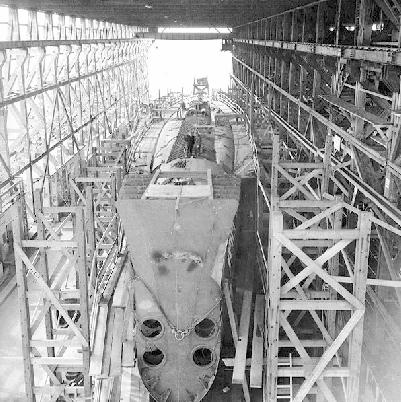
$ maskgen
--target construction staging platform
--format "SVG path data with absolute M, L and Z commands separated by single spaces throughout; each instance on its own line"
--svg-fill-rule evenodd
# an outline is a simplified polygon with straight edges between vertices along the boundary
M 401 390 L 401 0 L 283 0 L 245 1 L 118 1 L 0 0 L 0 367 L 0 402 L 199 402 L 400 402 Z M 227 66 L 226 83 L 216 83 L 222 67 Z M 184 84 L 192 69 L 203 75 Z
M 88 373 L 94 380 L 93 400 L 116 400 L 137 401 L 152 400 L 140 377 L 134 353 L 134 311 L 132 307 L 132 283 L 134 276 L 127 254 L 119 252 L 115 247 L 118 230 L 115 199 L 143 199 L 155 175 L 147 170 L 150 162 L 149 153 L 161 155 L 160 149 L 166 149 L 166 141 L 159 143 L 165 129 L 169 138 L 169 151 L 163 158 L 167 162 L 169 153 L 185 154 L 184 132 L 180 132 L 175 122 L 176 109 L 168 109 L 165 120 L 152 124 L 130 153 L 135 156 L 128 174 L 129 154 L 126 140 L 107 142 L 99 153 L 102 162 L 85 168 L 89 175 L 71 178 L 70 183 L 78 204 L 85 201 L 88 209 L 88 198 L 94 200 L 93 222 L 100 232 L 94 237 L 93 242 L 101 241 L 96 247 L 99 271 L 95 292 L 91 297 L 91 312 L 88 323 L 90 329 L 91 349 Z M 232 277 L 223 279 L 222 288 L 224 294 L 221 357 L 213 385 L 203 400 L 212 401 L 263 401 L 263 377 L 268 361 L 263 357 L 265 325 L 265 284 L 264 269 L 267 256 L 272 252 L 267 248 L 259 249 L 258 242 L 268 245 L 270 233 L 275 233 L 277 226 L 269 231 L 269 206 L 266 202 L 266 195 L 271 193 L 275 180 L 262 186 L 260 180 L 274 177 L 274 172 L 265 165 L 271 162 L 278 137 L 264 137 L 260 162 L 262 167 L 260 178 L 254 176 L 252 150 L 242 122 L 237 123 L 238 113 L 230 114 L 237 151 L 235 169 L 242 176 L 239 197 L 239 207 L 235 223 L 236 233 L 231 264 Z M 290 316 L 285 325 L 286 333 L 281 332 L 278 347 L 282 350 L 293 350 L 295 343 L 297 352 L 278 356 L 277 399 L 290 401 L 302 387 L 303 363 L 296 353 L 312 348 L 318 351 L 327 345 L 324 338 L 319 338 L 318 316 Z M 14 320 L 17 291 L 4 286 L 5 301 L 1 304 L 1 314 L 13 330 L 3 334 L 0 343 L 7 353 L 0 361 L 0 372 L 9 379 L 0 389 L 0 398 L 8 398 L 10 394 L 17 400 L 24 400 L 23 373 L 23 361 L 20 348 L 8 346 L 19 331 Z M 59 223 L 46 222 L 45 213 L 76 213 L 78 209 L 45 207 L 41 216 L 44 229 L 52 233 L 60 233 L 56 240 L 22 240 L 23 245 L 35 247 L 53 247 L 54 251 L 48 252 L 48 266 L 57 269 L 50 276 L 64 275 L 73 268 L 69 262 L 69 252 L 59 247 L 76 247 L 75 223 L 69 222 L 68 215 Z M 283 169 L 304 169 L 317 175 L 323 164 L 283 162 L 277 170 L 288 180 L 291 186 L 281 186 L 282 200 L 277 203 L 294 218 L 301 219 L 302 214 L 313 222 L 346 206 L 333 200 L 318 201 L 287 201 L 285 196 L 296 189 L 306 195 L 311 189 L 302 189 Z M 387 393 L 397 392 L 396 379 L 401 373 L 397 365 L 388 364 L 385 349 L 374 355 L 369 354 L 369 345 L 382 336 L 373 323 L 374 311 L 368 311 L 365 320 L 365 331 L 371 335 L 364 343 L 366 359 L 373 363 L 362 362 L 364 375 L 370 380 L 374 378 L 378 386 L 387 382 Z M 331 240 L 324 240 L 322 228 L 315 241 L 303 240 L 306 253 L 316 259 L 316 253 L 339 236 L 343 236 L 348 244 L 354 237 L 353 230 L 325 235 Z M 297 289 L 304 300 L 307 294 L 314 295 L 313 301 L 305 302 L 307 308 L 328 306 L 327 296 L 319 300 L 324 291 L 314 289 L 307 292 Z M 71 343 L 65 341 L 65 348 L 73 347 L 64 358 L 55 358 L 59 364 L 67 364 L 69 370 L 82 364 Z M 218 199 L 227 195 L 227 178 L 213 175 L 213 197 Z M 293 291 L 281 302 L 299 311 L 304 307 Z M 38 296 L 45 288 L 31 279 L 27 286 L 37 299 L 29 299 L 32 306 L 39 302 Z M 307 238 L 307 219 L 302 217 L 302 235 L 283 231 L 289 239 Z M 327 370 L 335 376 L 347 373 L 334 362 Z M 339 307 L 349 311 L 352 307 L 344 300 L 338 300 L 328 308 Z M 63 291 L 69 299 L 68 309 L 77 293 L 67 289 L 72 283 Z M 314 385 L 305 400 L 312 402 L 319 391 Z M 282 256 L 286 261 L 293 247 L 286 243 Z M 338 399 L 341 392 L 340 381 L 332 389 Z M 12 371 L 6 370 L 11 359 L 19 361 Z M 45 381 L 45 376 L 35 371 L 35 382 Z M 111 164 L 115 165 L 112 178 L 104 169 Z M 374 395 L 375 389 L 363 388 L 364 395 Z M 308 358 L 312 364 L 317 364 L 320 359 L 316 355 Z M 41 364 L 51 364 L 51 358 L 39 358 Z M 224 99 L 215 102 L 224 113 Z M 266 128 L 256 130 L 257 136 L 265 136 Z M 286 267 L 285 274 L 294 279 L 294 275 Z M 25 264 L 30 264 L 22 252 L 20 257 Z M 325 211 L 312 218 L 312 211 Z M 347 291 L 333 284 L 345 296 Z M 95 285 L 92 273 L 87 280 Z M 35 327 L 46 328 L 36 320 Z M 77 384 L 77 392 L 83 392 L 83 387 Z M 33 253 L 33 264 L 40 260 Z M 352 214 L 360 214 L 359 210 L 351 209 Z M 297 214 L 289 208 L 297 208 Z M 308 236 L 316 236 L 316 230 Z M 296 325 L 296 331 L 288 329 Z M 35 341 L 39 346 L 44 341 Z

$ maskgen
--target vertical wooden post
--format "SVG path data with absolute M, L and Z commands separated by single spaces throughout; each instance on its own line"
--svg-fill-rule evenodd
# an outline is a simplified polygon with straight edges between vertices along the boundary
M 301 64 L 300 68 L 299 83 L 299 100 L 302 101 L 302 99 L 304 92 L 304 85 L 305 75 L 306 73 L 304 68 Z M 306 18 L 306 14 L 305 10 L 306 9 L 302 10 L 302 21 L 301 38 L 301 42 L 305 42 L 305 34 Z M 298 107 L 298 120 L 297 125 L 298 131 L 301 131 L 301 108 L 299 104 Z
M 83 359 L 84 391 L 85 397 L 89 398 L 91 395 L 91 383 L 89 374 L 90 358 L 90 348 L 89 325 L 88 285 L 88 274 L 89 274 L 86 262 L 85 226 L 83 208 L 77 208 L 76 214 L 75 231 L 75 237 L 78 245 L 77 252 L 77 260 L 76 267 L 79 284 L 80 302 L 80 311 L 81 315 L 80 320 L 81 329 L 83 337 L 87 340 L 89 346 L 83 346 L 82 349 Z
M 370 45 L 371 41 L 372 29 L 371 13 L 373 4 L 371 0 L 356 0 L 360 2 L 358 23 L 356 27 L 357 33 L 357 46 Z
M 95 228 L 94 216 L 93 201 L 93 187 L 89 185 L 86 188 L 86 199 L 85 214 L 85 218 L 87 238 L 87 251 L 86 249 L 88 263 L 91 263 L 93 257 L 95 252 L 96 247 Z
M 231 295 L 231 289 L 229 284 L 227 280 L 224 280 L 223 284 L 223 288 L 224 296 L 228 314 L 234 346 L 236 347 L 238 342 L 238 326 L 237 319 L 234 312 Z M 245 401 L 250 402 L 250 398 L 248 384 L 245 376 L 242 386 Z
M 269 235 L 270 247 L 268 281 L 268 291 L 266 295 L 266 326 L 265 330 L 267 335 L 267 343 L 266 347 L 267 353 L 266 373 L 267 397 L 267 402 L 276 402 L 277 398 L 277 384 L 278 362 L 279 321 L 279 307 L 280 297 L 282 246 L 280 242 L 273 236 L 283 230 L 283 216 L 281 212 L 272 210 L 270 217 L 270 224 Z
M 279 134 L 274 133 L 273 136 L 272 162 L 271 181 L 271 207 L 273 211 L 278 208 L 279 197 L 278 188 L 278 173 L 277 166 L 279 162 L 280 154 L 280 139 Z
M 354 281 L 353 286 L 353 294 L 364 306 L 365 302 L 366 287 L 368 270 L 368 263 L 370 243 L 371 220 L 372 212 L 361 212 L 358 221 L 358 228 L 360 232 L 355 251 Z M 349 360 L 350 376 L 347 385 L 347 401 L 359 401 L 359 380 L 360 372 L 364 321 L 363 316 L 356 325 L 350 337 L 349 348 Z
M 30 316 L 27 295 L 27 279 L 25 267 L 21 258 L 16 254 L 15 260 L 16 268 L 16 273 L 18 296 L 21 324 L 22 353 L 23 357 L 25 386 L 25 392 L 29 402 L 35 402 L 36 398 L 33 391 L 34 383 L 34 371 L 31 363 L 30 348 L 31 331 L 30 330 Z M 21 226 L 22 216 L 20 204 L 15 204 L 13 207 L 13 221 L 12 225 L 13 231 L 13 240 L 14 244 L 22 248 L 22 235 Z
M 335 21 L 335 30 L 336 34 L 335 39 L 335 45 L 338 45 L 340 40 L 341 19 L 342 5 L 342 0 L 337 0 L 337 7 Z
M 37 229 L 37 236 L 38 240 L 46 240 L 46 232 L 44 224 L 39 214 L 43 216 L 42 213 L 42 195 L 40 190 L 35 190 L 33 204 L 34 202 L 34 212 L 36 217 Z M 39 247 L 39 253 L 38 270 L 42 276 L 47 285 L 50 285 L 49 276 L 48 261 L 47 250 L 43 247 Z M 53 326 L 51 313 L 50 308 L 46 311 L 45 320 L 45 330 L 47 339 L 53 339 L 53 331 L 52 333 Z M 46 349 L 49 357 L 54 357 L 55 353 L 54 348 L 50 347 Z M 46 302 L 46 299 L 42 299 L 44 306 Z
M 9 177 L 11 173 L 10 168 L 10 161 L 8 131 L 7 125 L 8 117 L 8 108 L 3 106 L 0 110 L 0 168 L 1 170 L 5 169 Z M 6 52 L 2 51 L 0 54 L 0 71 L 2 71 L 4 66 L 6 62 Z M 0 79 L 0 102 L 4 101 L 4 88 L 3 81 L 4 80 Z M 0 206 L 0 212 L 1 210 L 1 204 Z
M 324 163 L 323 174 L 322 182 L 321 187 L 321 197 L 324 193 L 328 193 L 328 189 L 331 173 L 331 160 L 333 145 L 333 138 L 331 132 L 329 132 L 326 137 L 325 144 L 325 151 L 323 163 Z
M 249 99 L 248 109 L 250 125 L 249 128 L 249 136 L 253 136 L 254 116 L 254 98 L 255 82 L 253 74 L 251 77 L 251 81 Z

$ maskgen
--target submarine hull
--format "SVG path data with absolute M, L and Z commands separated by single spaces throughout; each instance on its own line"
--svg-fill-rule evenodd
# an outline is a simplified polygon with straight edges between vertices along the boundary
M 236 199 L 182 198 L 178 199 L 120 199 L 117 204 L 135 273 L 134 287 L 136 318 L 136 344 L 139 370 L 144 383 L 154 399 L 158 401 L 181 402 L 201 400 L 211 386 L 218 366 L 220 349 L 221 311 L 221 282 L 226 242 L 231 231 L 238 204 Z

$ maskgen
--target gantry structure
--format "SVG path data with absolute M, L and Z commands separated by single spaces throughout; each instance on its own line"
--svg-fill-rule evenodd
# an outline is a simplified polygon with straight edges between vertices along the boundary
M 9 1 L 0 13 L 0 72 L 0 255 L 2 262 L 13 256 L 21 321 L 26 395 L 31 402 L 44 396 L 50 400 L 119 400 L 123 380 L 122 367 L 132 364 L 134 316 L 129 278 L 118 279 L 127 254 L 115 203 L 122 179 L 137 159 L 149 157 L 137 152 L 137 144 L 152 121 L 147 78 L 147 53 L 153 39 L 224 39 L 224 50 L 232 50 L 233 66 L 230 89 L 213 95 L 232 110 L 232 117 L 243 123 L 251 146 L 257 185 L 257 205 L 255 236 L 257 259 L 263 292 L 244 291 L 240 311 L 235 311 L 231 282 L 223 286 L 234 341 L 233 386 L 239 384 L 244 400 L 251 400 L 250 389 L 262 388 L 263 401 L 397 401 L 401 334 L 400 312 L 401 308 L 401 145 L 400 140 L 401 4 L 398 0 L 242 1 L 157 2 L 117 1 Z M 159 34 L 156 27 L 179 26 L 232 27 L 231 35 Z M 161 99 L 152 112 L 170 107 L 181 99 Z M 393 379 L 386 378 L 386 369 L 395 372 Z

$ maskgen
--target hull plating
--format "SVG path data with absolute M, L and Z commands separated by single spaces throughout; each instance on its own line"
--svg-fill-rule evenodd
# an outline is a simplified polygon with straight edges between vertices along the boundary
M 125 230 L 128 247 L 136 275 L 134 286 L 136 308 L 138 365 L 145 385 L 157 401 L 181 402 L 201 400 L 212 384 L 219 361 L 220 344 L 221 314 L 220 310 L 221 294 L 219 279 L 222 273 L 221 252 L 232 228 L 234 216 L 239 202 L 233 199 L 186 199 L 176 200 L 156 199 L 150 200 L 126 199 L 117 202 L 118 211 Z

